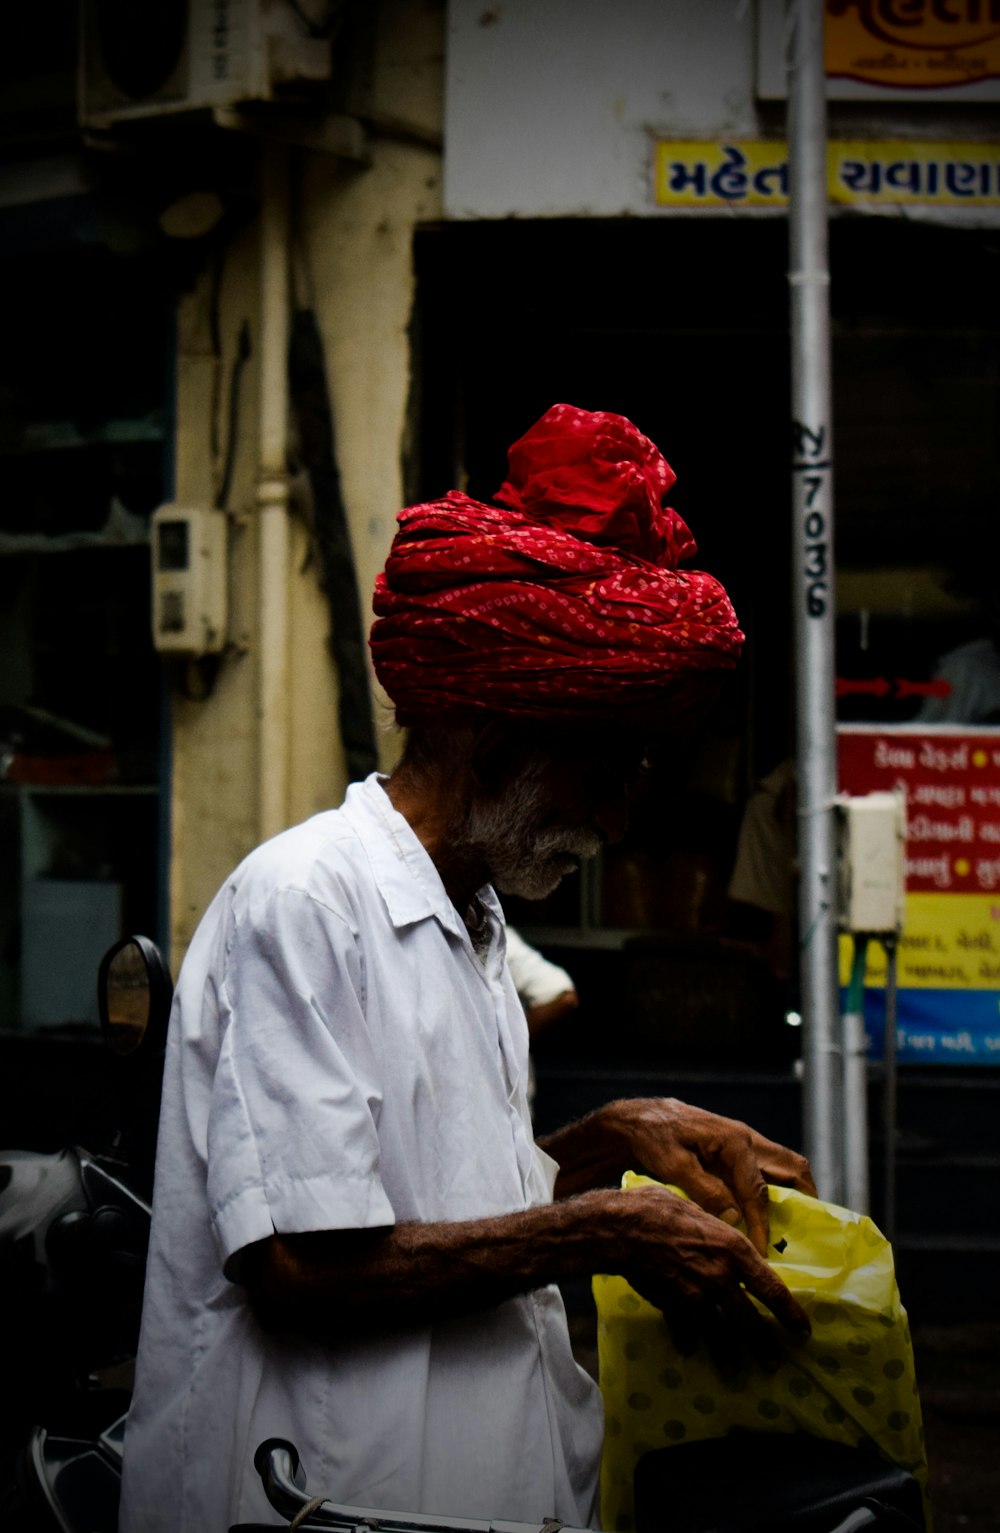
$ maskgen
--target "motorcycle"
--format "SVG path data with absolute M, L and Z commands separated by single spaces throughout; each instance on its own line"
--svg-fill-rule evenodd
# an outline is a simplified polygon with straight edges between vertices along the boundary
M 125 1418 L 138 1333 L 151 1213 L 150 1204 L 158 1099 L 172 988 L 169 973 L 154 942 L 135 935 L 114 945 L 101 962 L 98 978 L 99 1011 L 119 1124 L 111 1145 L 97 1152 L 76 1146 L 49 1153 L 26 1150 L 0 1150 L 0 1261 L 11 1300 L 19 1299 L 37 1334 L 29 1340 L 28 1368 L 39 1376 L 32 1405 L 45 1414 L 46 1426 L 32 1425 L 25 1441 L 9 1454 L 0 1494 L 0 1526 L 71 1533 L 116 1527 Z
M 111 1381 L 127 1394 L 129 1362 L 134 1359 L 151 1214 L 150 1203 L 159 1083 L 172 993 L 170 976 L 155 943 L 135 935 L 109 949 L 99 968 L 98 994 L 102 1031 L 119 1075 L 123 1127 L 110 1148 L 99 1155 L 77 1148 L 50 1155 L 0 1151 L 0 1247 L 17 1246 L 44 1275 L 48 1298 L 88 1317 L 76 1339 L 91 1361 L 85 1380 L 71 1367 L 76 1394 L 92 1403 L 91 1385 Z M 925 1533 L 920 1488 L 908 1472 L 842 1445 L 801 1435 L 744 1433 L 651 1451 L 639 1460 L 635 1475 L 636 1533 L 858 1533 L 869 1527 L 889 1533 Z M 11 1533 L 114 1533 L 117 1523 L 126 1409 L 77 1433 L 37 1425 L 17 1458 L 15 1479 L 5 1502 L 0 1496 L 0 1524 Z M 362 1528 L 388 1533 L 539 1533 L 537 1524 L 444 1517 L 336 1504 L 322 1494 L 311 1494 L 294 1444 L 270 1438 L 258 1446 L 254 1461 L 269 1503 L 289 1527 L 308 1533 L 353 1533 Z M 240 1523 L 228 1533 L 273 1533 L 274 1524 Z M 540 1533 L 554 1533 L 562 1525 L 549 1522 Z

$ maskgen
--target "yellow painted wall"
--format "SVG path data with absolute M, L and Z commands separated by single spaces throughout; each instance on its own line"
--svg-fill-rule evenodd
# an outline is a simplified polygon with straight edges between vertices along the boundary
M 366 627 L 374 578 L 384 562 L 402 499 L 411 367 L 408 331 L 413 303 L 412 236 L 418 222 L 440 218 L 443 6 L 426 0 L 383 0 L 379 7 L 373 84 L 369 104 L 371 163 L 364 168 L 314 150 L 291 150 L 303 264 L 324 343 L 342 483 Z M 171 964 L 175 973 L 198 920 L 223 878 L 260 839 L 257 812 L 257 468 L 259 281 L 258 228 L 252 223 L 227 247 L 219 297 L 220 359 L 213 356 L 208 272 L 182 303 L 178 327 L 176 499 L 204 502 L 214 496 L 222 464 L 212 454 L 212 420 L 224 444 L 226 397 L 241 324 L 248 320 L 254 349 L 243 375 L 237 455 L 231 492 L 229 646 L 211 677 L 204 666 L 177 667 L 172 686 Z M 293 510 L 289 565 L 288 798 L 286 819 L 289 824 L 341 801 L 346 784 L 345 762 L 337 727 L 337 685 L 327 646 L 329 619 L 304 517 Z M 398 745 L 385 699 L 374 702 L 381 759 L 389 765 Z
M 170 873 L 171 957 L 175 970 L 195 924 L 225 872 L 238 861 L 253 842 L 255 827 L 255 752 L 253 634 L 253 528 L 245 518 L 252 504 L 256 398 L 256 365 L 252 356 L 244 375 L 232 505 L 242 513 L 231 528 L 229 569 L 230 637 L 233 645 L 214 668 L 173 662 L 169 668 L 172 708 L 171 853 Z M 241 323 L 255 318 L 256 244 L 248 234 L 227 251 L 219 298 L 222 356 L 213 356 L 210 316 L 211 285 L 207 275 L 181 304 L 178 327 L 176 468 L 175 496 L 179 502 L 200 503 L 214 498 L 221 464 L 212 456 L 212 415 L 225 442 L 224 400 Z
M 415 225 L 440 215 L 440 155 L 428 147 L 389 141 L 382 144 L 370 172 L 343 175 L 331 184 L 329 162 L 311 156 L 305 172 L 303 235 L 326 354 L 343 493 L 348 511 L 359 589 L 367 620 L 375 577 L 382 567 L 395 529 L 395 516 L 403 501 L 403 469 L 410 381 L 409 327 L 413 303 L 412 238 Z M 376 699 L 375 716 L 382 760 L 388 764 L 396 749 L 396 734 L 385 699 Z M 292 706 L 308 730 L 310 677 L 305 673 L 296 675 Z M 344 782 L 340 777 L 328 802 L 338 802 Z

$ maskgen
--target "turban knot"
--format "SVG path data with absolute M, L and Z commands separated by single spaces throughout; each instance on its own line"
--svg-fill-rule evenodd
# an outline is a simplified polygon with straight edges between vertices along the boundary
M 508 477 L 490 506 L 454 490 L 439 500 L 403 509 L 384 572 L 376 581 L 371 647 L 375 671 L 404 723 L 449 712 L 476 710 L 557 720 L 648 719 L 694 702 L 709 674 L 734 665 L 743 638 L 723 587 L 709 574 L 676 568 L 697 549 L 684 520 L 663 502 L 676 477 L 655 445 L 622 416 L 555 405 L 509 450 Z

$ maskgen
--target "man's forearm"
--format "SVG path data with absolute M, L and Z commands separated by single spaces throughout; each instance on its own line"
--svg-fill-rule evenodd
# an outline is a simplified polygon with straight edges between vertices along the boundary
M 245 1252 L 239 1276 L 249 1289 L 257 1316 L 266 1326 L 332 1339 L 361 1330 L 419 1325 L 481 1310 L 552 1281 L 588 1275 L 605 1265 L 627 1211 L 621 1194 L 598 1193 L 491 1218 L 453 1223 L 405 1223 L 382 1230 L 331 1232 L 291 1236 L 276 1235 Z
M 661 1188 L 643 1187 L 630 1192 L 600 1190 L 510 1214 L 456 1223 L 406 1223 L 385 1229 L 271 1236 L 244 1251 L 232 1276 L 246 1285 L 257 1318 L 266 1328 L 291 1331 L 317 1341 L 351 1341 L 389 1329 L 419 1326 L 478 1312 L 552 1281 L 604 1272 L 623 1273 L 644 1297 L 661 1309 L 679 1303 L 729 1319 L 739 1310 L 745 1322 L 757 1328 L 761 1321 L 747 1295 L 756 1296 L 791 1330 L 807 1328 L 805 1316 L 782 1282 L 741 1235 L 694 1204 Z
M 559 1164 L 559 1170 L 554 1189 L 555 1199 L 562 1200 L 592 1189 L 617 1186 L 625 1169 L 642 1169 L 635 1164 L 630 1140 L 616 1113 L 617 1103 L 610 1103 L 567 1126 L 538 1139 L 539 1146 Z

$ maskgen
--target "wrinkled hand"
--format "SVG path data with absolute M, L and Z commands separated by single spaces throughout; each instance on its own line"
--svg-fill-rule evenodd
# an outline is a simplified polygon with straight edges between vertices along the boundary
M 626 1229 L 624 1274 L 636 1291 L 662 1311 L 679 1350 L 690 1353 L 699 1338 L 704 1339 L 717 1366 L 724 1372 L 731 1371 L 745 1345 L 766 1367 L 776 1365 L 780 1353 L 778 1333 L 753 1305 L 748 1295 L 756 1297 L 785 1329 L 801 1339 L 811 1330 L 806 1315 L 780 1277 L 754 1249 L 746 1237 L 697 1206 L 662 1188 L 637 1187 L 622 1196 Z
M 634 1169 L 644 1171 L 655 1179 L 680 1186 L 693 1201 L 731 1226 L 744 1220 L 749 1238 L 759 1255 L 766 1255 L 768 1240 L 768 1183 L 789 1187 L 816 1197 L 817 1192 L 806 1158 L 764 1137 L 742 1122 L 722 1117 L 670 1098 L 641 1098 L 612 1103 L 605 1110 L 632 1151 Z

